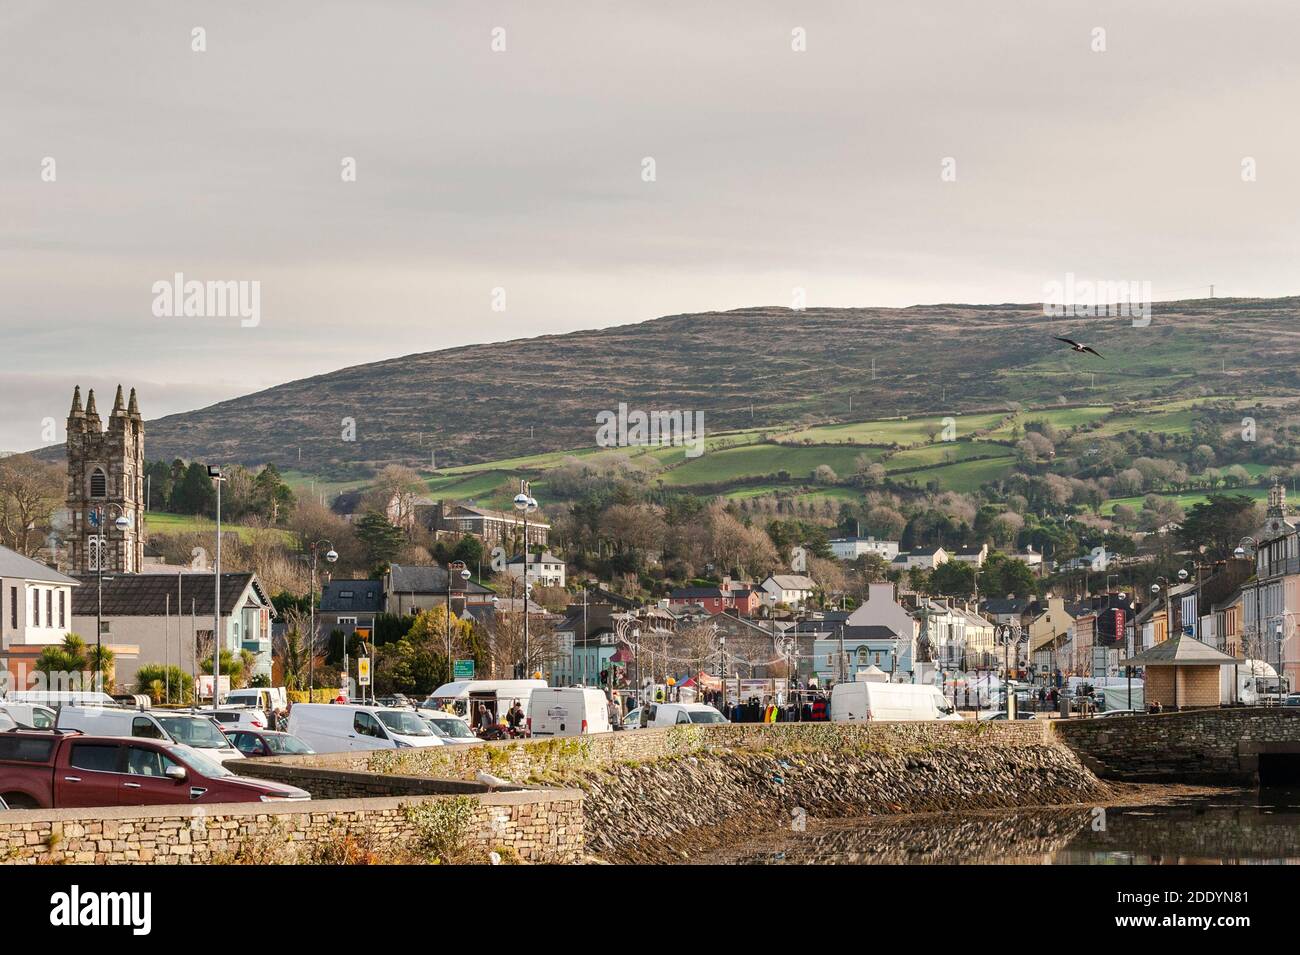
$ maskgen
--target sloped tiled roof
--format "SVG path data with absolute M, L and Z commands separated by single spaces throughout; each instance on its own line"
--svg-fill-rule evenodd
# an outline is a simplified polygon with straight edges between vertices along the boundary
M 67 585 L 77 586 L 78 581 L 44 564 L 26 557 L 8 548 L 0 546 L 0 577 L 29 580 Z
M 199 617 L 212 616 L 214 601 L 214 576 L 210 573 L 184 572 L 176 575 L 166 574 L 117 575 L 103 579 L 103 616 L 164 616 L 169 610 L 173 614 L 194 614 Z M 270 608 L 270 603 L 253 573 L 222 573 L 221 578 L 221 615 L 228 615 L 241 607 L 240 601 L 251 582 L 260 602 Z M 98 605 L 97 579 L 92 576 L 81 576 L 82 586 L 72 591 L 72 612 L 74 616 L 95 616 Z

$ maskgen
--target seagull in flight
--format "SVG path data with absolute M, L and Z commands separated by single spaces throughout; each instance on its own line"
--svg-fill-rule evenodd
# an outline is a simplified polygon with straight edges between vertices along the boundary
M 1100 358 L 1104 358 L 1090 346 L 1079 343 L 1070 339 L 1054 336 L 1055 339 L 1070 345 L 1073 351 L 1081 353 L 1090 353 Z

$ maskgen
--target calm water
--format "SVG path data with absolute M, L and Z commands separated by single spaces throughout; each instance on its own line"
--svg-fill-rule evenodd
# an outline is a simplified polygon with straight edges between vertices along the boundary
M 1103 810 L 1080 808 L 917 815 L 887 819 L 809 821 L 805 831 L 773 832 L 698 861 L 739 864 L 927 864 L 994 863 L 1128 865 L 1141 864 L 1267 864 L 1300 863 L 1300 790 L 1227 791 L 1213 796 L 1190 798 L 1171 805 L 1107 807 Z

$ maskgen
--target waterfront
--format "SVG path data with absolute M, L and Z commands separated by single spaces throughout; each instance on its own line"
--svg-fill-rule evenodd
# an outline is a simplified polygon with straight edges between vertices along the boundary
M 971 864 L 1148 865 L 1239 864 L 1279 864 L 1300 861 L 1300 789 L 1221 790 L 1169 797 L 1167 791 L 1154 788 L 1145 804 L 1138 790 L 1122 803 L 1102 807 L 1078 806 L 957 813 L 933 813 L 855 820 L 807 820 L 805 831 L 798 831 L 799 817 L 792 819 L 792 829 L 764 834 L 723 851 L 698 857 L 696 862 L 735 864 Z

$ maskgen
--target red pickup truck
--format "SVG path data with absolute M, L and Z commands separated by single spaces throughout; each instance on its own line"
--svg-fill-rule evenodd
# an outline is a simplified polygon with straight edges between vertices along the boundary
M 303 800 L 311 798 L 307 792 L 291 786 L 236 776 L 220 763 L 187 746 L 154 739 L 87 736 L 74 731 L 42 731 L 19 729 L 0 732 L 0 800 L 11 809 L 84 807 Z

